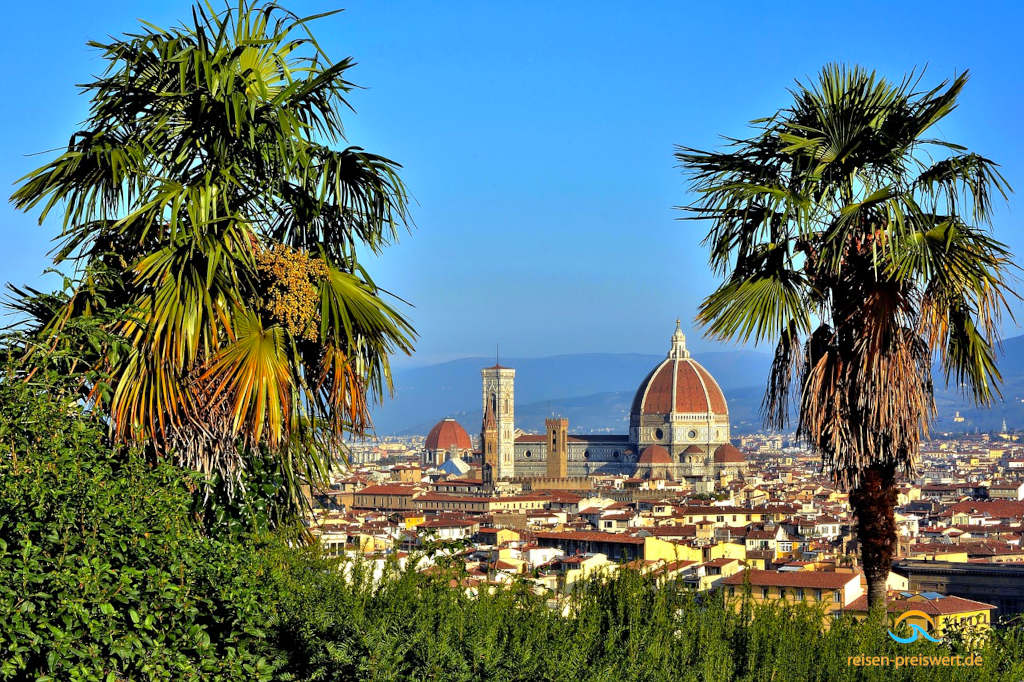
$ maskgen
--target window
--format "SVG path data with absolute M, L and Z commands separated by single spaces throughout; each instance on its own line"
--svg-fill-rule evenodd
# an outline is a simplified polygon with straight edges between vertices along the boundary
M 822 590 L 820 589 L 816 589 L 815 592 L 815 600 L 819 602 L 822 600 Z
M 761 587 L 761 595 L 762 599 L 767 599 L 769 593 L 769 589 L 766 587 Z
M 664 433 L 662 429 L 659 428 L 655 430 L 655 438 L 660 440 L 664 437 Z
M 786 596 L 786 590 L 784 587 L 780 587 L 779 590 L 779 598 L 783 600 L 785 600 Z
M 841 593 L 839 590 L 835 590 L 833 594 L 833 601 L 836 603 L 841 603 Z
M 525 452 L 525 456 L 528 458 L 532 457 L 532 453 L 529 449 Z
M 614 451 L 613 455 L 616 459 L 617 458 L 620 456 L 620 452 L 618 451 Z
M 795 599 L 799 601 L 803 601 L 804 599 L 804 592 L 803 588 L 797 588 L 796 590 Z
M 729 589 L 729 594 L 730 596 L 734 596 L 735 594 L 735 586 L 730 586 Z
M 691 430 L 688 432 L 688 436 L 691 440 L 692 439 L 696 438 L 697 434 L 696 430 Z

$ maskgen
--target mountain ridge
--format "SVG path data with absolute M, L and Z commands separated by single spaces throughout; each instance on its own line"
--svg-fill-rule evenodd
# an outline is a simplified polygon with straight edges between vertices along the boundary
M 570 429 L 577 433 L 625 432 L 628 426 L 628 410 L 636 389 L 651 370 L 666 356 L 640 353 L 583 353 L 554 355 L 540 358 L 505 358 L 501 363 L 516 369 L 516 426 L 531 431 L 543 431 L 543 419 L 555 412 L 570 419 Z M 453 416 L 470 432 L 478 430 L 480 421 L 480 368 L 494 364 L 494 358 L 475 356 L 395 371 L 395 398 L 375 407 L 373 414 L 377 435 L 404 435 L 425 434 L 439 419 Z M 1004 418 L 1010 427 L 1024 428 L 1024 335 L 1003 340 L 998 366 L 1003 374 L 1003 400 L 990 409 L 975 406 L 954 388 L 945 387 L 941 370 L 934 371 L 936 402 L 939 412 L 935 431 L 997 430 Z M 760 406 L 771 361 L 769 353 L 740 349 L 694 354 L 694 358 L 713 375 L 727 397 L 734 435 L 762 430 Z M 964 422 L 952 421 L 958 410 Z

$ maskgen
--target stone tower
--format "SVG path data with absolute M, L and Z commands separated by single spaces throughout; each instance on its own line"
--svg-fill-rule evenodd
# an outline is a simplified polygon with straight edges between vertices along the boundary
M 547 476 L 554 478 L 567 478 L 568 450 L 567 444 L 568 436 L 568 420 L 564 418 L 551 418 L 545 420 L 547 437 Z
M 494 476 L 496 480 L 509 479 L 514 476 L 514 386 L 515 370 L 498 364 L 481 370 L 483 411 L 486 416 L 489 407 L 492 411 L 496 427 L 496 461 L 494 465 Z
M 483 459 L 482 464 L 489 469 L 492 474 L 497 469 L 498 461 L 498 451 L 497 444 L 498 430 L 493 407 L 490 401 L 485 403 L 483 420 L 481 430 L 481 443 Z

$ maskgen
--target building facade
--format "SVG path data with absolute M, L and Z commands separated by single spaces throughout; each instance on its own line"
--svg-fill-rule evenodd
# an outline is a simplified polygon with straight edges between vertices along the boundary
M 690 354 L 678 320 L 666 358 L 650 371 L 638 388 L 631 406 L 629 433 L 618 435 L 573 435 L 568 432 L 569 425 L 566 419 L 547 419 L 545 434 L 514 434 L 514 370 L 498 365 L 482 370 L 483 380 L 484 414 L 493 411 L 499 455 L 494 478 L 583 477 L 595 475 L 624 475 L 691 482 L 716 480 L 722 473 L 741 474 L 746 470 L 742 453 L 730 443 L 730 428 L 727 402 L 717 382 Z M 510 460 L 505 458 L 507 451 L 511 450 Z
M 482 410 L 485 416 L 484 432 L 490 427 L 495 429 L 494 438 L 495 451 L 492 462 L 485 457 L 485 462 L 491 465 L 494 480 L 511 479 L 514 475 L 514 390 L 515 370 L 497 364 L 481 370 L 482 382 Z M 487 425 L 488 413 L 493 416 L 493 425 Z

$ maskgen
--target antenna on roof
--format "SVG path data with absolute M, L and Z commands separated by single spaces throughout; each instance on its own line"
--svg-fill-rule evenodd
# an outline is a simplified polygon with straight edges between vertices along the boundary
M 496 345 L 496 365 L 500 365 L 500 343 L 499 343 L 497 344 Z

